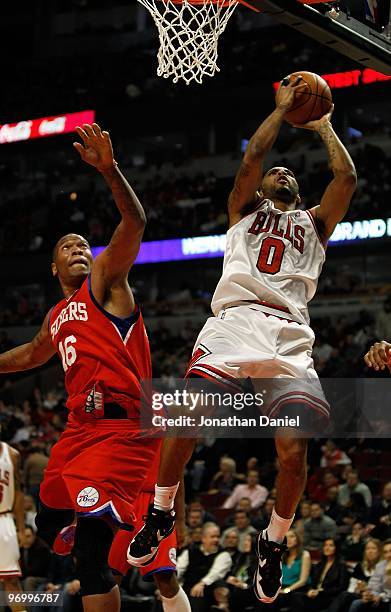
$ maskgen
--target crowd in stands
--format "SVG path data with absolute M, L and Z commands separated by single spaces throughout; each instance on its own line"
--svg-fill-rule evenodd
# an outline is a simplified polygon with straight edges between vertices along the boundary
M 391 601 L 391 453 L 372 439 L 370 450 L 362 440 L 313 440 L 310 447 L 308 483 L 293 524 L 287 536 L 287 549 L 283 561 L 283 582 L 281 594 L 265 611 L 304 612 L 388 612 Z M 195 612 L 218 610 L 237 612 L 257 610 L 262 606 L 253 599 L 252 583 L 255 565 L 255 535 L 268 525 L 275 498 L 275 484 L 278 462 L 272 460 L 273 440 L 264 440 L 262 447 L 255 445 L 258 455 L 249 456 L 250 440 L 200 440 L 186 473 L 186 544 L 178 553 L 178 575 Z M 25 498 L 26 536 L 21 555 L 23 589 L 63 593 L 65 612 L 78 612 L 81 608 L 80 585 L 76 578 L 73 557 L 56 557 L 37 535 L 34 521 L 38 500 L 39 487 L 52 445 L 65 426 L 64 389 L 59 386 L 43 395 L 37 387 L 22 406 L 1 401 L 0 415 L 3 437 L 21 452 Z M 137 604 L 153 612 L 161 610 L 154 586 L 141 580 L 136 569 L 130 569 L 122 585 L 123 610 L 133 610 Z M 12 403 L 12 388 L 2 392 Z
M 15 184 L 3 193 L 1 207 L 6 211 L 0 231 L 0 253 L 51 252 L 54 240 L 61 235 L 70 231 L 84 235 L 94 247 L 107 244 L 118 221 L 118 214 L 101 182 L 91 180 L 88 186 L 78 185 L 77 178 L 69 194 L 58 189 L 60 177 L 68 174 L 71 168 L 80 172 L 80 164 L 76 165 L 76 160 L 62 159 L 58 155 L 58 166 L 50 170 L 53 161 L 46 165 L 40 180 L 27 180 L 23 196 L 15 195 Z M 186 168 L 179 165 L 177 171 L 166 177 L 158 174 L 152 179 L 137 182 L 133 185 L 146 210 L 148 222 L 144 239 L 151 240 L 224 233 L 227 227 L 226 201 L 232 181 L 217 179 L 213 172 L 191 176 L 186 175 Z M 379 147 L 367 144 L 358 149 L 354 154 L 359 179 L 358 188 L 346 220 L 386 217 L 391 213 L 386 195 L 391 192 L 391 166 L 389 158 Z M 302 207 L 309 208 L 319 203 L 323 191 L 330 179 L 326 160 L 311 167 L 303 161 L 295 168 L 303 196 Z M 284 154 L 280 163 L 293 166 Z M 15 176 L 14 181 L 23 184 L 26 177 Z M 298 137 L 297 132 L 293 137 L 293 143 Z M 7 175 L 7 166 L 2 171 Z M 367 209 L 370 203 L 370 215 Z

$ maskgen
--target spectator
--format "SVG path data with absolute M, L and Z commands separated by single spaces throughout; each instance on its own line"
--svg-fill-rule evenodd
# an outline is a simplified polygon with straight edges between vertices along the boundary
M 243 549 L 243 542 L 246 535 L 251 535 L 256 533 L 256 529 L 251 525 L 250 518 L 249 514 L 242 510 L 237 510 L 234 514 L 234 526 L 229 528 L 229 532 L 233 530 L 238 534 L 239 539 L 239 543 L 238 547 L 241 552 Z M 227 531 L 227 529 L 223 534 L 223 539 Z
M 381 498 L 373 504 L 369 519 L 370 523 L 371 535 L 378 538 L 385 540 L 391 537 L 391 482 L 387 482 L 383 488 Z
M 201 543 L 202 537 L 203 526 L 199 526 L 192 529 L 189 529 L 189 539 L 191 544 L 199 544 Z
M 198 510 L 201 512 L 202 516 L 202 524 L 205 524 L 207 522 L 215 522 L 215 518 L 212 513 L 211 513 L 205 509 L 203 505 L 198 498 L 195 498 L 188 504 L 187 509 L 188 513 L 189 513 L 194 510 Z
M 185 591 L 189 596 L 192 612 L 206 612 L 213 602 L 213 583 L 225 578 L 232 565 L 231 555 L 226 551 L 222 551 L 219 546 L 220 529 L 215 523 L 206 523 L 203 528 L 201 546 L 191 546 L 179 555 L 177 563 L 178 578 L 183 583 L 183 587 Z
M 388 612 L 391 599 L 391 582 L 390 578 L 391 570 L 391 540 L 385 540 L 383 548 L 383 554 L 384 560 L 378 562 L 372 575 L 369 580 L 367 589 L 361 592 L 361 599 L 354 601 L 349 608 L 349 612 L 362 612 L 372 610 L 376 610 L 379 612 Z
M 24 502 L 25 520 L 28 525 L 32 527 L 32 528 L 36 533 L 35 519 L 37 512 L 36 506 L 33 497 L 30 495 L 24 495 Z
M 251 501 L 248 497 L 244 497 L 240 499 L 236 507 L 236 510 L 241 510 L 246 512 L 249 513 L 251 512 Z
M 238 549 L 239 541 L 239 536 L 237 530 L 233 528 L 230 528 L 223 532 L 221 539 L 221 544 L 223 549 L 227 551 L 231 556 L 232 561 L 234 564 L 236 557 L 240 554 Z
M 252 587 L 253 578 L 256 567 L 257 557 L 256 559 L 254 540 L 250 535 L 246 535 L 243 541 L 243 549 L 233 564 L 229 575 L 226 579 L 224 586 L 226 590 L 220 593 L 220 600 L 229 604 L 229 609 L 233 612 L 237 610 L 242 610 L 248 606 L 255 606 L 260 604 L 255 597 Z
M 26 492 L 30 495 L 32 495 L 36 504 L 39 504 L 39 486 L 43 479 L 43 474 L 49 460 L 41 447 L 36 445 L 31 447 L 29 455 L 24 465 L 24 480 Z
M 342 523 L 343 519 L 346 515 L 346 511 L 338 502 L 338 486 L 332 486 L 327 490 L 326 500 L 323 505 L 325 514 L 331 518 L 339 525 Z
M 279 610 L 282 608 L 289 608 L 291 604 L 292 593 L 304 590 L 309 584 L 309 580 L 311 569 L 311 557 L 308 551 L 303 549 L 302 543 L 295 530 L 291 528 L 287 534 L 287 551 L 283 557 L 282 566 L 282 589 L 276 600 L 272 605 L 272 610 Z
M 323 555 L 320 563 L 313 565 L 311 572 L 311 588 L 304 593 L 293 593 L 291 600 L 291 608 L 292 612 L 320 612 L 324 610 L 332 603 L 333 599 L 346 589 L 348 584 L 348 575 L 345 566 L 338 558 L 335 540 L 331 538 L 327 538 L 324 542 L 322 547 Z
M 76 579 L 75 574 L 76 570 L 74 560 L 71 555 L 60 556 L 52 554 L 46 582 L 38 588 L 38 591 L 52 593 L 62 593 L 63 597 L 62 612 L 82 612 L 82 604 L 80 592 L 80 582 Z M 37 612 L 45 612 L 46 608 L 37 608 Z M 54 606 L 52 609 L 55 610 Z
M 304 541 L 304 524 L 306 520 L 310 518 L 311 514 L 311 502 L 306 500 L 300 501 L 299 510 L 299 518 L 295 521 L 293 526 L 301 541 Z
M 367 584 L 370 578 L 373 574 L 376 566 L 381 557 L 382 551 L 382 545 L 380 540 L 370 539 L 365 545 L 363 557 L 361 562 L 356 564 L 351 575 L 349 583 L 348 590 L 339 594 L 328 609 L 328 612 L 346 612 L 353 601 L 361 599 L 361 595 L 367 588 Z
M 50 550 L 47 544 L 36 535 L 31 526 L 26 525 L 25 530 L 25 534 L 23 546 L 21 549 L 21 554 L 20 561 L 22 573 L 23 587 L 25 591 L 34 591 L 40 585 L 46 581 L 46 577 L 49 567 L 51 556 Z
M 345 524 L 352 525 L 356 522 L 360 522 L 366 525 L 369 514 L 369 510 L 367 506 L 364 498 L 362 494 L 357 492 L 352 492 L 350 496 L 350 501 L 345 509 L 346 514 L 343 520 Z
M 346 465 L 351 464 L 351 459 L 347 456 L 345 452 L 338 448 L 334 441 L 330 439 L 328 439 L 325 444 L 322 448 L 322 456 L 320 464 L 320 467 L 325 468 L 332 468 L 338 465 Z
M 273 509 L 275 505 L 275 497 L 268 496 L 264 504 L 258 511 L 251 521 L 251 524 L 259 531 L 263 529 L 266 529 L 269 524 Z
M 301 589 L 308 584 L 311 567 L 311 558 L 309 552 L 303 548 L 303 545 L 297 533 L 294 529 L 289 529 L 287 536 L 287 551 L 284 556 L 282 565 L 283 569 L 283 581 L 282 583 L 285 594 Z
M 349 563 L 357 562 L 361 560 L 363 555 L 365 544 L 365 532 L 363 524 L 359 522 L 353 523 L 351 534 L 347 536 L 341 547 L 341 554 L 345 561 Z
M 201 510 L 199 509 L 193 509 L 189 511 L 188 510 L 186 523 L 189 528 L 189 529 L 193 530 L 194 528 L 199 527 L 203 525 L 203 515 Z
M 227 495 L 231 494 L 233 489 L 239 482 L 244 480 L 244 476 L 237 474 L 236 469 L 236 463 L 231 457 L 222 457 L 220 460 L 220 469 L 212 478 L 210 485 L 209 493 L 215 493 L 219 492 Z
M 351 500 L 351 493 L 361 493 L 365 501 L 367 508 L 370 508 L 372 504 L 372 495 L 368 486 L 364 483 L 360 482 L 359 477 L 357 470 L 352 470 L 347 476 L 346 480 L 346 484 L 341 485 L 339 489 L 338 496 L 338 503 L 343 506 L 348 506 Z
M 320 551 L 325 540 L 332 540 L 336 539 L 337 529 L 335 521 L 326 515 L 325 516 L 321 505 L 317 502 L 311 503 L 310 518 L 306 519 L 304 523 L 304 546 L 312 551 Z
M 229 509 L 234 508 L 241 498 L 248 497 L 251 501 L 251 505 L 252 509 L 257 509 L 265 502 L 268 492 L 266 488 L 259 484 L 259 478 L 258 471 L 254 470 L 249 470 L 247 474 L 246 484 L 237 484 L 232 493 L 223 504 L 223 508 Z
M 325 471 L 322 477 L 322 482 L 315 487 L 314 488 L 310 496 L 313 501 L 317 501 L 323 504 L 327 499 L 327 493 L 330 487 L 338 487 L 338 480 L 334 474 L 330 471 Z

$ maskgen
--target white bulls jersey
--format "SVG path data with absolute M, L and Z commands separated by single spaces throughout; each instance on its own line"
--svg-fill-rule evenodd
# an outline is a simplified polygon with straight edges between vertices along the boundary
M 0 443 L 1 452 L 0 453 L 0 514 L 12 510 L 14 502 L 14 469 L 9 450 L 9 446 L 5 443 Z
M 325 258 L 325 251 L 317 232 L 313 216 L 309 211 L 298 210 L 283 212 L 275 208 L 271 200 L 264 200 L 254 212 L 248 215 L 228 230 L 222 276 L 218 284 L 212 300 L 212 310 L 216 316 L 223 309 L 233 305 L 248 302 L 264 302 L 266 311 L 268 304 L 288 309 L 294 319 L 308 324 L 309 318 L 307 305 L 314 295 Z

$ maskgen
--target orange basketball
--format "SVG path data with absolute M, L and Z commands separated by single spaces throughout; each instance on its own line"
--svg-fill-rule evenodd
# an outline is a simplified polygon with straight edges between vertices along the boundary
M 287 83 L 295 80 L 300 74 L 302 77 L 302 85 L 296 90 L 294 103 L 290 110 L 285 114 L 284 119 L 291 123 L 300 124 L 304 124 L 309 121 L 319 119 L 331 110 L 333 104 L 331 91 L 326 81 L 318 75 L 311 72 L 302 71 L 289 74 L 281 83 Z

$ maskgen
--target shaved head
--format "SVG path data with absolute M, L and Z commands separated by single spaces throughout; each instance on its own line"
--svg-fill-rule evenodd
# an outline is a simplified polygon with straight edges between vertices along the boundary
M 58 240 L 53 249 L 52 254 L 52 261 L 56 263 L 56 261 L 58 250 L 62 243 L 65 242 L 69 239 L 78 238 L 89 244 L 87 240 L 82 236 L 77 234 L 71 233 L 70 233 L 63 236 Z

